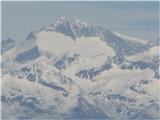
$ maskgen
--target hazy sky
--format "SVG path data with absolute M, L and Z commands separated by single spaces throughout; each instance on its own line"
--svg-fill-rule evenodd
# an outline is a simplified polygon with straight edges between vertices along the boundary
M 90 23 L 103 26 L 104 27 L 127 35 L 144 39 L 148 39 L 155 40 L 158 38 L 158 27 L 159 22 L 158 15 L 159 13 L 158 2 L 2 2 L 2 39 L 5 39 L 9 37 L 18 40 L 22 40 L 26 39 L 27 34 L 33 30 L 37 30 L 44 26 L 55 23 L 61 16 L 63 16 L 80 19 L 81 20 Z

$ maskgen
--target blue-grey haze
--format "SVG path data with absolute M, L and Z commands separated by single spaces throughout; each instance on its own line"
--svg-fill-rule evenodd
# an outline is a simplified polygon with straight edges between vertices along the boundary
M 111 30 L 115 31 L 131 36 L 144 39 L 153 40 L 157 40 L 159 33 L 159 5 L 158 7 L 159 2 L 43 2 L 35 2 L 2 2 L 2 39 L 5 39 L 9 37 L 19 41 L 26 39 L 27 34 L 33 30 L 37 30 L 44 26 L 55 23 L 59 18 L 59 17 L 64 16 L 73 18 L 77 18 L 83 21 L 93 24 L 99 25 Z

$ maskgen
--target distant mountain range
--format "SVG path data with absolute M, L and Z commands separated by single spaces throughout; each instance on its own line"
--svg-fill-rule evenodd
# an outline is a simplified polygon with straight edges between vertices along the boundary
M 25 40 L 19 43 L 11 39 L 2 40 L 1 45 L 2 63 L 1 61 L 2 75 L 2 93 L 1 97 L 2 109 L 2 119 L 109 119 L 119 119 L 123 120 L 132 119 L 159 119 L 159 85 L 158 85 L 160 77 L 159 67 L 160 63 L 159 56 L 159 44 L 146 40 L 137 39 L 108 30 L 102 27 L 86 23 L 76 19 L 61 17 L 56 23 L 42 28 L 39 30 L 30 32 Z

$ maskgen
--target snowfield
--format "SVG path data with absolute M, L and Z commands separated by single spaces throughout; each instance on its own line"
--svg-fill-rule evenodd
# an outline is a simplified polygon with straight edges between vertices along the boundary
M 127 59 L 132 61 L 143 60 L 151 60 L 155 58 L 155 57 L 160 55 L 159 50 L 160 52 L 160 46 L 156 46 L 152 47 L 147 51 L 146 52 L 131 56 L 130 55 Z
M 60 55 L 67 51 L 70 52 L 72 52 L 80 54 L 81 56 L 88 57 L 95 56 L 100 54 L 104 54 L 108 56 L 114 56 L 115 54 L 114 50 L 110 47 L 98 37 L 94 37 L 84 38 L 86 37 L 77 38 L 76 42 L 75 40 L 74 42 L 71 38 L 64 35 L 60 33 L 52 32 L 43 32 L 43 31 L 39 33 L 37 39 L 37 44 L 39 47 L 39 49 L 52 52 L 58 55 Z

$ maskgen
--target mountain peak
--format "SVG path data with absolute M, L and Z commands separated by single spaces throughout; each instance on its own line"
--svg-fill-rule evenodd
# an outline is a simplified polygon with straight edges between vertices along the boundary
M 77 38 L 75 37 L 81 36 L 80 33 L 80 32 L 82 29 L 86 29 L 89 25 L 85 22 L 83 22 L 77 19 L 64 17 L 60 17 L 60 18 L 54 25 L 54 27 L 55 31 L 59 32 L 71 37 L 71 38 L 75 40 Z
M 6 39 L 1 41 L 1 47 L 2 45 L 1 49 L 1 53 L 2 53 L 12 48 L 16 45 L 16 41 L 10 38 L 8 38 Z
M 59 25 L 67 25 L 80 27 L 81 26 L 87 26 L 87 23 L 82 21 L 78 19 L 73 18 L 69 18 L 64 16 L 63 17 L 59 17 L 61 18 L 56 22 L 57 23 L 53 26 L 57 27 Z
M 58 21 L 70 21 L 75 19 L 67 17 L 65 17 L 67 16 L 63 16 L 59 18 Z

